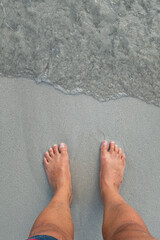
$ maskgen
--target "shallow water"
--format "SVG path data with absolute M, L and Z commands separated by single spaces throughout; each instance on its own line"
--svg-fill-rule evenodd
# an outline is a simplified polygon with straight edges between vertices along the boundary
M 77 1 L 73 0 L 20 0 L 15 1 L 9 0 L 0 0 L 0 72 L 2 76 L 21 77 L 34 79 L 38 82 L 46 82 L 53 85 L 60 90 L 68 94 L 74 94 L 83 93 L 91 95 L 100 101 L 105 101 L 123 96 L 128 96 L 137 97 L 153 104 L 160 106 L 160 0 L 97 0 L 93 1 L 89 0 L 81 0 Z

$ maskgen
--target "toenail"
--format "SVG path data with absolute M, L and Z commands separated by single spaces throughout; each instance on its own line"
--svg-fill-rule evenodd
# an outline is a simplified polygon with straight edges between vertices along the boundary
M 50 148 L 49 151 L 52 151 L 52 148 Z
M 107 145 L 107 141 L 105 141 L 104 140 L 103 145 Z
M 60 147 L 64 148 L 62 147 L 65 147 L 64 143 L 62 143 L 61 142 Z
M 57 146 L 57 144 L 52 145 L 55 146 Z

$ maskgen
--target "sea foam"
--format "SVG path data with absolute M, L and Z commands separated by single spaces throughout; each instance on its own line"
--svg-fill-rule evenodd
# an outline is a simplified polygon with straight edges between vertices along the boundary
M 137 0 L 94 0 L 78 0 L 60 0 L 34 0 L 20 1 L 2 0 L 0 6 L 0 76 L 31 78 L 38 83 L 45 82 L 53 86 L 66 94 L 78 94 L 82 93 L 93 96 L 100 101 L 105 101 L 122 97 L 127 96 L 137 97 L 147 102 L 160 106 L 160 5 L 159 1 L 155 0 L 135 1 Z

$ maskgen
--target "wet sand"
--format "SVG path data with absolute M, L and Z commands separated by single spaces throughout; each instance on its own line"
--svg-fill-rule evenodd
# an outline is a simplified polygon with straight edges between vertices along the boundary
M 73 96 L 63 94 L 46 84 L 36 84 L 33 80 L 25 79 L 0 78 L 0 134 L 1 138 L 0 147 L 1 156 L 0 179 L 0 210 L 1 214 L 0 223 L 0 240 L 7 239 L 16 240 L 26 239 L 34 220 L 41 211 L 48 203 L 52 197 L 52 193 L 48 183 L 42 163 L 44 154 L 52 145 L 56 143 L 65 142 L 69 148 L 70 164 L 73 188 L 73 194 L 72 213 L 75 226 L 75 240 L 88 239 L 102 239 L 101 232 L 101 228 L 103 213 L 103 207 L 100 196 L 99 185 L 99 173 L 100 165 L 99 161 L 100 153 L 100 143 L 105 139 L 109 141 L 113 140 L 122 148 L 126 155 L 126 167 L 124 179 L 121 189 L 121 194 L 141 215 L 154 237 L 159 237 L 159 230 L 160 220 L 159 216 L 160 202 L 160 189 L 159 185 L 160 177 L 160 108 L 137 99 L 125 97 L 118 100 L 111 100 L 108 102 L 101 103 L 91 97 L 83 95 Z
M 150 1 L 150 0 L 137 1 L 133 0 L 110 0 L 106 1 L 102 0 L 60 0 L 43 0 L 13 1 L 1 0 L 0 5 L 0 48 L 1 52 L 0 57 L 0 73 L 4 76 L 20 77 L 32 79 L 38 82 L 46 82 L 66 93 L 75 94 L 80 92 L 93 96 L 100 101 L 119 98 L 123 96 L 136 97 L 150 103 L 160 106 L 160 70 L 159 72 L 160 52 L 160 2 L 157 0 Z

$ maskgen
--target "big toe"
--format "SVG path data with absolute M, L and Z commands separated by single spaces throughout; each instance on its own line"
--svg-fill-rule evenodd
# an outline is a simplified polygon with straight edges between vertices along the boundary
M 109 145 L 107 141 L 106 140 L 102 142 L 101 147 L 101 153 L 106 153 L 108 151 Z
M 59 148 L 60 153 L 67 153 L 68 150 L 66 145 L 64 143 L 60 143 Z

